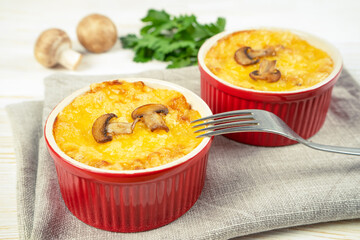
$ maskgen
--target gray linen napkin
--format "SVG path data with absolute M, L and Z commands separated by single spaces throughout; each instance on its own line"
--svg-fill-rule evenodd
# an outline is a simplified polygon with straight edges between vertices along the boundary
M 57 74 L 45 79 L 45 102 L 27 102 L 11 105 L 7 109 L 13 128 L 17 161 L 19 234 L 22 239 L 225 239 L 285 227 L 360 217 L 360 157 L 321 152 L 299 145 L 273 148 L 252 146 L 239 143 L 223 137 L 216 137 L 211 148 L 205 184 L 202 194 L 196 204 L 184 215 L 177 220 L 163 227 L 151 231 L 136 233 L 116 233 L 100 230 L 84 224 L 70 213 L 64 204 L 60 193 L 53 161 L 47 152 L 42 134 L 42 125 L 52 108 L 63 98 L 75 90 L 93 82 L 116 79 L 125 75 L 99 76 L 78 76 Z M 360 147 L 360 87 L 345 70 L 334 89 L 332 103 L 324 127 L 311 140 L 321 143 L 354 147 Z M 179 84 L 199 94 L 199 73 L 196 67 L 174 70 L 150 71 L 132 75 L 138 77 L 148 77 L 162 79 Z

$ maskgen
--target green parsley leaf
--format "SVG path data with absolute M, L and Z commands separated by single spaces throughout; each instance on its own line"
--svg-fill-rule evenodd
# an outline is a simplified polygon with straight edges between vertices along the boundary
M 140 20 L 143 22 L 150 22 L 157 25 L 158 24 L 165 23 L 169 21 L 170 21 L 170 15 L 163 10 L 162 11 L 158 11 L 153 9 L 150 9 L 145 17 Z
M 127 49 L 131 49 L 135 47 L 137 44 L 138 40 L 139 40 L 137 36 L 133 34 L 130 34 L 125 37 L 120 37 L 120 39 L 122 43 L 123 48 Z
M 134 61 L 137 62 L 147 62 L 153 59 L 166 62 L 169 62 L 168 68 L 178 68 L 197 64 L 197 55 L 200 47 L 206 39 L 224 30 L 225 28 L 226 22 L 224 18 L 218 18 L 215 23 L 205 24 L 198 23 L 195 15 L 188 15 L 172 16 L 163 10 L 159 11 L 159 10 L 150 9 L 147 14 L 142 20 L 146 25 L 140 29 L 140 35 L 139 37 L 134 34 L 129 34 L 120 38 L 123 48 L 127 49 L 131 49 L 135 52 Z

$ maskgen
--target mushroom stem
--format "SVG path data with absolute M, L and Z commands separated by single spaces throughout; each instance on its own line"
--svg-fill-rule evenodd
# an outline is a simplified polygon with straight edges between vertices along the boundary
M 158 129 L 165 130 L 167 133 L 169 130 L 169 129 L 165 123 L 161 115 L 157 114 L 147 114 L 149 115 L 145 115 L 142 117 L 143 121 L 145 124 L 152 132 Z
M 130 134 L 132 133 L 135 126 L 139 119 L 137 119 L 131 123 L 123 122 L 113 122 L 108 124 L 107 129 L 108 134 L 112 135 L 125 134 Z
M 266 60 L 262 60 L 264 61 L 261 61 L 259 68 L 259 74 L 262 75 L 268 73 L 272 73 L 277 70 L 275 68 L 276 64 L 276 60 L 270 61 Z
M 260 62 L 259 70 L 256 70 L 250 73 L 249 76 L 254 80 L 265 80 L 270 83 L 278 81 L 281 77 L 281 72 L 277 69 L 275 68 L 276 62 L 276 60 L 270 61 L 266 59 L 265 59 Z
M 75 70 L 80 62 L 81 62 L 82 56 L 81 54 L 69 48 L 64 48 L 66 49 L 59 49 L 59 58 L 58 62 L 63 66 L 71 70 Z
M 247 52 L 249 53 L 247 53 L 249 57 L 255 59 L 253 58 L 257 58 L 267 56 L 275 56 L 276 54 L 276 53 L 273 47 L 268 47 L 268 48 L 257 50 L 252 50 Z

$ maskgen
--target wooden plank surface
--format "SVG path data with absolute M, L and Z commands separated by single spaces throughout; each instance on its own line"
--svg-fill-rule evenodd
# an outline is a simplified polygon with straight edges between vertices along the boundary
M 2 30 L 0 36 L 0 153 L 0 239 L 18 239 L 16 204 L 16 161 L 13 146 L 10 124 L 5 112 L 5 105 L 12 103 L 31 100 L 38 100 L 43 98 L 43 78 L 50 74 L 62 72 L 72 74 L 105 74 L 138 72 L 151 69 L 164 69 L 166 65 L 155 61 L 144 64 L 138 64 L 131 61 L 133 54 L 129 51 L 122 49 L 119 42 L 110 52 L 102 54 L 94 54 L 86 53 L 76 39 L 75 31 L 78 21 L 87 14 L 95 12 L 107 15 L 115 22 L 119 35 L 137 32 L 141 26 L 139 19 L 143 17 L 149 8 L 164 9 L 174 14 L 187 13 L 193 13 L 197 15 L 200 22 L 204 23 L 214 21 L 220 15 L 227 19 L 227 29 L 242 29 L 255 26 L 272 26 L 297 29 L 315 34 L 331 42 L 338 47 L 344 58 L 344 66 L 355 79 L 360 80 L 360 13 L 360 2 L 347 0 L 318 0 L 288 1 L 284 0 L 270 1 L 247 1 L 227 0 L 219 1 L 199 0 L 165 1 L 159 0 L 147 1 L 103 0 L 100 5 L 96 0 L 62 1 L 48 1 L 42 0 L 34 1 L 18 0 L 12 1 L 0 0 L 0 26 Z M 83 61 L 76 72 L 68 71 L 62 68 L 50 69 L 45 69 L 34 60 L 33 53 L 33 46 L 39 32 L 51 27 L 63 28 L 69 35 L 73 41 L 74 49 L 84 53 Z M 272 231 L 239 238 L 248 240 L 255 239 L 360 239 L 360 220 L 343 221 L 317 224 Z

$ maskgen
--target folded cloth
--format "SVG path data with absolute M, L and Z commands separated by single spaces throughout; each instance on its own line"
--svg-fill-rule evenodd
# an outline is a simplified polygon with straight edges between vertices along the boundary
M 260 147 L 241 144 L 221 136 L 215 138 L 210 153 L 204 189 L 197 203 L 184 215 L 172 223 L 154 230 L 136 233 L 116 233 L 100 230 L 85 224 L 72 215 L 63 202 L 58 185 L 54 164 L 46 149 L 42 132 L 44 121 L 52 109 L 59 101 L 72 92 L 93 82 L 116 79 L 125 75 L 97 76 L 80 76 L 55 74 L 45 79 L 45 102 L 27 102 L 11 105 L 7 109 L 13 128 L 17 161 L 19 234 L 22 239 L 172 239 L 227 239 L 253 233 L 292 226 L 360 217 L 360 157 L 317 151 L 298 144 L 284 147 Z M 352 147 L 360 147 L 360 87 L 347 71 L 343 72 L 333 91 L 333 98 L 325 124 L 319 133 L 311 138 L 314 142 Z M 166 70 L 150 71 L 132 75 L 132 77 L 145 77 L 161 79 L 181 85 L 199 94 L 200 77 L 197 68 L 191 67 L 175 70 Z

